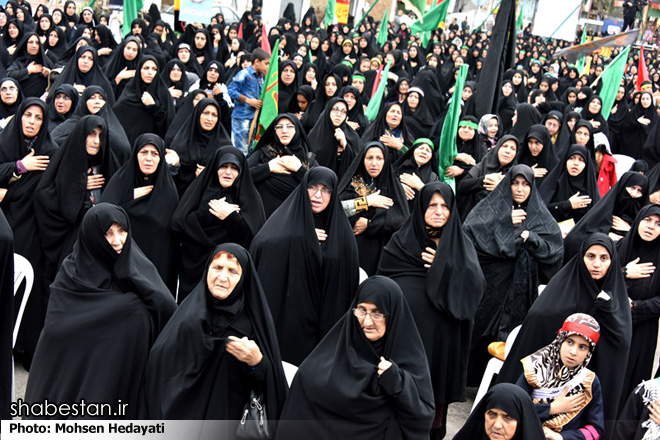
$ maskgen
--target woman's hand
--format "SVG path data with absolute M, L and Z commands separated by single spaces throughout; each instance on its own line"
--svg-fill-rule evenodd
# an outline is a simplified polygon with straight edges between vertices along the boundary
M 221 94 L 222 93 L 222 89 L 219 83 L 215 83 L 212 89 L 213 96 L 216 96 Z
M 573 210 L 578 209 L 584 208 L 591 204 L 592 199 L 587 195 L 580 196 L 579 191 L 569 198 L 569 201 Z
M 29 154 L 22 158 L 21 162 L 27 171 L 45 171 L 49 163 L 49 156 L 42 155 L 36 156 L 35 155 L 34 149 L 31 149 Z
M 149 185 L 149 186 L 140 187 L 134 189 L 134 199 L 137 199 L 150 193 L 151 193 L 154 187 L 153 185 Z
M 618 108 L 618 104 L 615 104 L 612 108 L 610 112 L 612 115 L 616 114 Z
M 15 44 L 8 47 L 7 48 L 7 52 L 11 55 L 13 55 L 16 49 L 16 45 Z
M 224 197 L 220 199 L 213 199 L 209 201 L 209 212 L 216 217 L 221 220 L 226 219 L 230 215 L 235 212 L 240 212 L 240 206 L 226 202 L 226 197 Z
M 586 399 L 585 394 L 580 392 L 571 396 L 566 396 L 569 390 L 567 385 L 559 395 L 551 404 L 549 414 L 551 415 L 567 413 L 573 412 L 578 410 L 584 406 Z
M 345 133 L 338 127 L 335 129 L 334 136 L 337 141 L 338 141 L 339 145 L 338 150 L 338 154 L 343 152 L 347 145 L 347 142 Z
M 626 269 L 626 278 L 631 279 L 649 278 L 655 271 L 655 267 L 652 262 L 643 263 L 639 263 L 640 259 L 639 257 L 628 263 L 625 267 Z
M 648 405 L 650 419 L 657 424 L 660 424 L 660 400 L 657 398 L 654 402 L 650 402 L 649 407 Z
M 504 178 L 504 175 L 501 173 L 492 173 L 484 176 L 483 183 L 484 188 L 488 191 L 493 191 L 497 186 Z
M 166 153 L 165 158 L 167 164 L 173 167 L 178 167 L 180 163 L 180 159 L 176 151 L 170 149 L 166 149 Z
M 0 202 L 2 202 L 8 191 L 8 189 L 2 188 L 0 188 Z
M 590 121 L 594 129 L 598 129 L 600 127 L 601 123 L 599 121 L 591 119 Z
M 380 361 L 378 365 L 378 375 L 379 377 L 388 369 L 392 366 L 392 362 L 388 361 L 382 356 L 381 355 L 380 360 Z
M 628 223 L 624 220 L 617 216 L 613 216 L 613 219 L 612 228 L 618 231 L 623 231 L 628 232 L 631 228 L 630 224 Z
M 415 196 L 415 192 L 412 188 L 407 185 L 402 183 L 402 186 L 404 190 L 405 195 L 407 200 L 413 200 Z
M 258 365 L 263 358 L 263 356 L 255 341 L 250 340 L 246 337 L 240 338 L 233 336 L 229 336 L 230 341 L 226 345 L 226 351 L 232 355 L 241 362 L 243 362 L 252 367 Z
M 400 177 L 400 181 L 411 188 L 415 189 L 419 191 L 424 186 L 424 182 L 414 173 L 409 174 L 404 172 Z
M 281 159 L 284 166 L 288 171 L 292 172 L 296 172 L 302 167 L 302 163 L 298 157 L 294 155 L 287 155 L 289 156 L 284 156 L 279 159 Z
M 152 95 L 148 92 L 144 92 L 142 95 L 141 100 L 143 104 L 144 105 L 148 107 L 149 106 L 155 105 L 155 101 Z
M 637 120 L 640 124 L 645 125 L 645 126 L 650 124 L 651 120 L 642 116 L 643 117 L 639 117 Z
M 454 165 L 450 165 L 452 166 L 447 167 L 445 171 L 445 177 L 452 178 L 454 178 L 464 173 L 464 169 Z
M 535 178 L 539 178 L 543 177 L 547 174 L 548 170 L 545 168 L 537 168 L 537 164 L 536 164 L 531 167 L 533 169 Z
M 277 157 L 272 159 L 268 162 L 269 168 L 271 173 L 282 174 L 291 174 L 291 173 L 287 168 L 284 161 L 281 157 Z
M 315 228 L 318 240 L 321 242 L 325 241 L 327 238 L 327 234 L 325 231 L 325 230 L 319 228 Z
M 359 123 L 347 120 L 346 122 L 352 129 L 357 131 L 360 127 Z
M 388 197 L 380 195 L 380 190 L 379 190 L 367 196 L 366 197 L 367 203 L 369 207 L 388 209 L 393 205 L 393 200 Z
M 547 427 L 543 427 L 543 430 L 546 440 L 563 440 L 563 436 Z
M 366 229 L 368 225 L 368 221 L 367 219 L 363 217 L 359 217 L 356 222 L 353 228 L 354 235 L 358 235 L 364 232 Z
M 104 186 L 105 180 L 102 174 L 97 174 L 99 175 L 88 175 L 87 178 L 87 185 L 86 189 L 89 190 L 93 190 L 100 189 Z M 91 172 L 91 169 L 88 169 L 88 173 Z
M 102 47 L 104 48 L 100 48 L 97 50 L 97 54 L 100 56 L 104 56 L 109 55 L 112 53 L 112 49 L 108 47 Z
M 512 219 L 513 225 L 522 223 L 526 218 L 526 213 L 527 212 L 522 209 L 512 209 L 511 217 Z
M 523 230 L 525 231 L 522 231 L 520 236 L 523 240 L 523 242 L 527 242 L 526 241 L 529 237 L 529 231 L 527 230 Z
M 85 86 L 80 84 L 76 84 L 74 83 L 73 85 L 76 90 L 78 91 L 79 95 L 82 95 L 84 92 L 86 88 Z
M 425 247 L 425 252 L 422 252 L 421 256 L 422 260 L 426 263 L 424 266 L 426 268 L 430 268 L 434 260 L 434 258 L 436 254 L 436 250 L 432 248 L 428 247 L 426 249 Z
M 402 149 L 403 147 L 403 143 L 400 139 L 388 134 L 383 134 L 379 139 L 386 147 L 394 149 L 398 151 Z
M 173 86 L 168 89 L 168 90 L 171 96 L 176 99 L 180 98 L 182 96 L 183 92 L 182 90 L 177 89 Z
M 454 159 L 465 163 L 468 165 L 472 165 L 472 166 L 476 165 L 476 162 L 474 158 L 470 155 L 466 153 L 458 153 L 455 157 Z

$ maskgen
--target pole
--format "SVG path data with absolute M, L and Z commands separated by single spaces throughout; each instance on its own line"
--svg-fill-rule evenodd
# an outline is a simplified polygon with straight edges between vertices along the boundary
M 257 108 L 259 109 L 256 109 L 255 114 L 251 123 L 248 135 L 248 143 L 247 148 L 248 152 L 252 152 L 252 144 L 254 140 L 254 135 L 256 135 L 256 131 L 255 128 L 257 124 L 257 122 L 259 118 L 261 108 Z

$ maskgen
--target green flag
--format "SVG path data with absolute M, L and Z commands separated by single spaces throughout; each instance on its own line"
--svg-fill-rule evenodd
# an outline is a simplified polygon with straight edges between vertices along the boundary
M 628 56 L 631 46 L 627 46 L 605 69 L 600 76 L 600 80 L 602 83 L 602 88 L 599 95 L 602 99 L 602 105 L 601 114 L 607 119 L 614 104 L 616 97 L 624 72 Z
M 354 27 L 354 29 L 356 29 L 357 30 L 366 17 L 367 17 L 373 8 L 378 2 L 380 0 L 375 0 L 368 10 L 366 12 Z
M 273 48 L 270 63 L 264 81 L 259 99 L 263 103 L 260 111 L 258 123 L 254 139 L 253 148 L 266 130 L 271 124 L 278 114 L 278 81 L 279 75 L 278 62 L 279 44 L 280 40 L 278 39 Z
M 143 7 L 143 0 L 124 0 L 123 7 L 123 21 L 122 32 L 124 37 L 131 32 L 131 24 L 133 20 L 137 18 L 140 11 Z
M 386 8 L 385 14 L 384 14 L 378 34 L 377 39 L 378 44 L 382 48 L 387 40 L 388 32 L 387 33 L 388 15 L 388 9 Z
M 581 73 L 585 63 L 585 56 L 581 56 L 578 60 L 576 64 L 576 67 L 579 75 Z M 581 38 L 579 45 L 586 43 L 586 37 L 587 31 L 583 30 Z
M 489 13 L 479 26 L 476 27 L 474 31 L 476 33 L 480 32 L 481 29 L 486 22 L 494 12 L 500 5 L 501 1 L 497 3 L 497 4 Z
M 523 17 L 523 8 L 522 5 L 516 21 L 516 26 L 517 30 L 522 30 L 524 26 Z
M 382 72 L 378 86 L 376 91 L 369 101 L 366 113 L 365 113 L 369 121 L 372 122 L 376 117 L 380 109 L 387 82 L 387 77 L 389 72 L 390 66 L 390 62 L 388 62 Z
M 457 153 L 456 139 L 461 109 L 461 99 L 464 86 L 468 71 L 468 64 L 463 64 L 459 69 L 458 76 L 456 80 L 453 94 L 442 129 L 439 145 L 439 171 L 438 175 L 440 179 L 451 186 L 455 189 L 455 185 L 454 178 L 449 178 L 445 177 L 445 170 L 452 165 Z
M 335 20 L 335 0 L 328 0 L 325 16 L 324 21 L 324 25 L 326 29 L 330 26 L 329 25 L 333 24 Z
M 414 34 L 418 32 L 433 31 L 439 27 L 444 27 L 444 24 L 448 10 L 449 0 L 445 0 L 435 6 L 424 15 L 422 20 L 416 20 L 411 27 L 411 33 Z

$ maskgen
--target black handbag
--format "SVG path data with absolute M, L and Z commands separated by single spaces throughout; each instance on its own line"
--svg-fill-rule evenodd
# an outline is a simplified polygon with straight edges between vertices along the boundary
M 268 440 L 273 438 L 270 430 L 265 407 L 263 404 L 263 393 L 257 394 L 253 389 L 250 393 L 249 402 L 245 405 L 240 423 L 237 430 L 237 438 L 248 440 Z

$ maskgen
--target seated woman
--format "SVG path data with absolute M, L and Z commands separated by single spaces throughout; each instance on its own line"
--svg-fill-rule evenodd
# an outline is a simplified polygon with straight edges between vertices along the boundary
M 356 157 L 339 184 L 340 198 L 351 223 L 357 241 L 360 260 L 360 267 L 365 270 L 367 274 L 375 274 L 384 245 L 388 242 L 392 235 L 405 221 L 410 213 L 403 187 L 395 175 L 390 163 L 387 148 L 380 141 L 372 141 L 365 146 L 363 152 Z
M 351 307 L 300 366 L 294 379 L 279 424 L 276 439 L 314 438 L 319 440 L 344 438 L 385 439 L 427 439 L 433 418 L 434 408 L 430 377 L 423 346 L 412 315 L 400 289 L 394 281 L 382 276 L 373 276 L 361 284 Z
M 534 171 L 536 184 L 540 186 L 543 183 L 548 172 L 552 170 L 558 161 L 548 129 L 544 125 L 536 124 L 530 127 L 526 134 L 518 155 L 518 163 L 525 164 L 531 167 Z
M 520 388 L 511 384 L 498 384 L 490 389 L 469 416 L 463 427 L 455 436 L 453 440 L 500 440 L 504 439 L 511 440 L 544 439 L 545 435 L 540 421 L 537 415 L 531 398 Z
M 381 109 L 376 118 L 365 130 L 361 140 L 363 145 L 373 141 L 378 141 L 387 147 L 388 162 L 395 163 L 407 150 L 414 140 L 408 131 L 405 122 L 405 117 L 403 113 L 403 105 L 398 102 L 392 102 L 387 104 Z
M 100 199 L 101 202 L 113 203 L 125 209 L 130 219 L 136 243 L 157 269 L 163 280 L 174 294 L 176 287 L 176 270 L 174 270 L 175 254 L 175 242 L 170 225 L 171 219 L 179 201 L 175 186 L 168 170 L 168 159 L 163 140 L 156 135 L 147 133 L 140 136 L 136 141 L 129 161 L 120 168 L 109 181 Z
M 542 279 L 549 279 L 560 269 L 563 252 L 561 231 L 548 212 L 536 189 L 533 170 L 526 165 L 516 165 L 490 195 L 476 206 L 465 221 L 463 228 L 474 244 L 487 284 L 486 292 L 476 312 L 470 366 L 470 383 L 480 378 L 487 362 L 487 345 L 495 341 L 505 341 L 510 332 L 523 321 L 526 314 L 538 296 L 538 287 Z
M 539 190 L 544 202 L 555 219 L 560 222 L 572 219 L 577 222 L 600 200 L 592 157 L 584 145 L 574 144 L 566 151 L 565 160 L 559 161 L 546 177 L 544 183 Z
M 274 327 L 256 270 L 247 251 L 237 244 L 227 243 L 214 248 L 205 264 L 201 280 L 172 317 L 154 344 L 147 364 L 144 387 L 144 406 L 141 417 L 151 419 L 231 420 L 225 425 L 227 431 L 215 433 L 221 438 L 234 438 L 244 405 L 249 401 L 251 391 L 262 392 L 267 416 L 271 420 L 277 420 L 283 407 L 287 388 Z
M 26 390 L 25 402 L 42 402 L 46 399 L 57 404 L 79 402 L 83 399 L 88 402 L 121 402 L 122 409 L 103 417 L 133 419 L 138 417 L 139 395 L 150 347 L 176 308 L 174 300 L 152 264 L 133 243 L 128 216 L 122 208 L 109 204 L 99 204 L 86 213 L 73 252 L 66 258 L 51 289 L 48 311 Z
M 632 330 L 630 307 L 622 271 L 611 263 L 619 259 L 613 242 L 606 234 L 596 233 L 587 238 L 583 243 L 579 252 L 552 278 L 543 292 L 534 303 L 528 313 L 498 377 L 498 382 L 516 383 L 522 372 L 521 359 L 551 343 L 566 317 L 574 313 L 585 313 L 597 320 L 601 327 L 601 334 L 598 344 L 598 350 L 593 354 L 589 367 L 598 377 L 602 385 L 604 416 L 606 423 L 605 432 L 612 432 L 619 402 L 630 345 Z
M 311 145 L 305 132 L 299 120 L 293 115 L 286 112 L 277 116 L 266 130 L 253 151 L 249 154 L 248 162 L 254 183 L 262 198 L 267 217 L 271 215 L 293 191 L 302 180 L 307 170 L 317 165 L 314 153 L 311 152 Z
M 522 359 L 523 373 L 515 383 L 531 395 L 538 415 L 544 426 L 545 438 L 549 440 L 581 440 L 585 438 L 598 438 L 604 434 L 603 401 L 600 381 L 594 372 L 586 368 L 593 354 L 600 336 L 600 326 L 594 318 L 585 313 L 576 313 L 567 317 L 553 342 Z
M 336 175 L 332 170 L 324 167 L 315 167 L 308 171 L 300 184 L 275 213 L 267 221 L 254 239 L 250 251 L 255 261 L 274 320 L 283 359 L 295 365 L 299 365 L 348 308 L 354 296 L 359 277 L 358 250 L 352 230 L 340 203 Z
M 431 434 L 431 438 L 443 438 L 446 432 L 447 412 L 448 404 L 465 400 L 466 374 L 474 314 L 486 288 L 485 280 L 472 243 L 462 230 L 453 192 L 450 186 L 444 183 L 435 182 L 424 185 L 415 201 L 411 216 L 385 247 L 378 268 L 378 273 L 392 279 L 400 286 L 412 312 L 424 346 L 430 369 L 436 408 L 436 413 Z
M 419 138 L 414 142 L 412 146 L 394 165 L 394 172 L 399 178 L 405 192 L 409 207 L 412 211 L 416 198 L 422 188 L 425 184 L 438 181 L 438 161 L 437 157 L 434 153 L 434 145 L 431 139 L 425 138 Z
M 614 436 L 615 440 L 639 440 L 660 438 L 660 378 L 656 378 L 642 382 L 630 395 L 624 408 L 619 417 L 616 427 L 616 432 Z
M 231 146 L 225 146 L 218 149 L 205 163 L 206 167 L 193 182 L 183 196 L 172 216 L 172 230 L 179 234 L 182 254 L 178 297 L 180 302 L 193 290 L 204 270 L 204 257 L 217 245 L 229 242 L 237 243 L 244 247 L 249 247 L 253 238 L 261 228 L 266 219 L 261 199 L 252 181 L 245 157 L 239 150 Z

